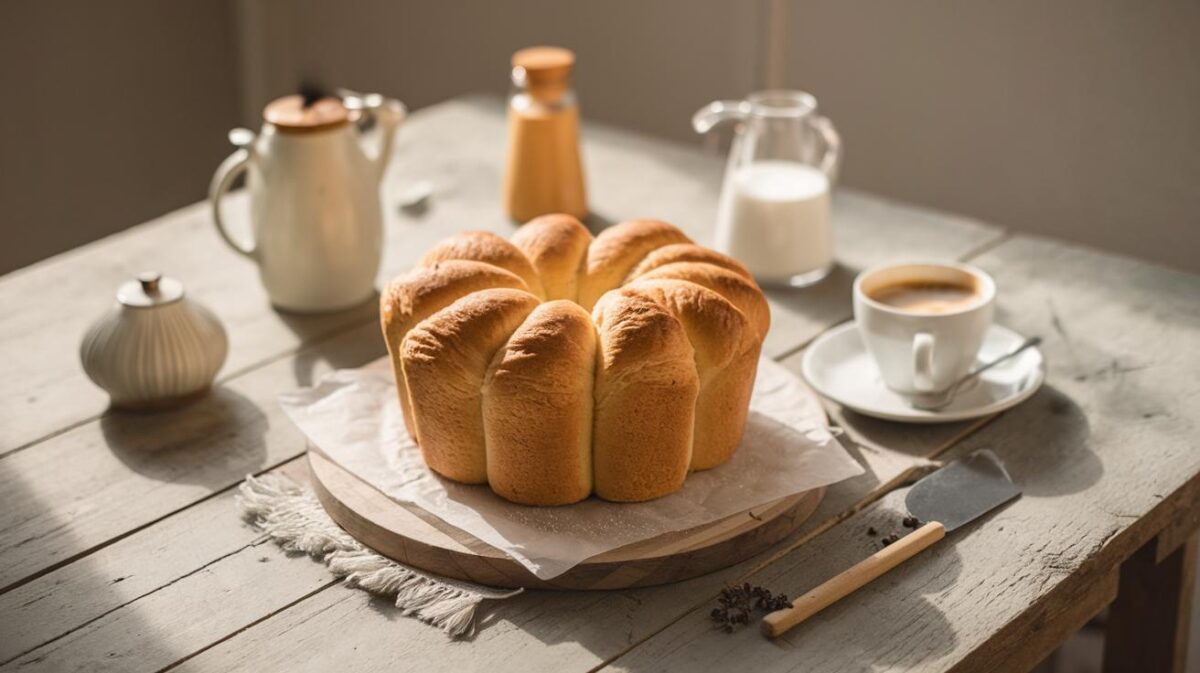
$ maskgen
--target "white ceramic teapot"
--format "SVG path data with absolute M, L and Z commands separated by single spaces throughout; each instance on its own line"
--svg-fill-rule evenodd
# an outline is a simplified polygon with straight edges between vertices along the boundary
M 263 130 L 257 135 L 246 129 L 234 129 L 228 136 L 238 149 L 219 166 L 210 186 L 210 200 L 217 229 L 231 248 L 257 262 L 262 280 L 272 303 L 280 309 L 299 312 L 334 311 L 359 304 L 372 296 L 381 257 L 383 233 L 379 186 L 390 157 L 393 133 L 406 114 L 403 103 L 374 94 L 307 101 L 299 94 L 280 98 L 265 106 Z M 252 241 L 239 241 L 226 227 L 220 212 L 220 199 L 241 172 L 248 172 L 247 183 L 250 192 Z M 375 117 L 379 132 L 377 147 L 370 154 L 362 147 L 355 123 L 364 113 Z

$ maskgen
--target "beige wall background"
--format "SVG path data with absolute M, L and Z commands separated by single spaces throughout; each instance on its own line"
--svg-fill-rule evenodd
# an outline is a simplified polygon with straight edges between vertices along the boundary
M 787 4 L 786 83 L 813 90 L 846 139 L 845 182 L 869 191 L 963 213 L 1020 230 L 1050 234 L 1200 272 L 1200 3 L 1193 0 L 1054 0 L 960 0 L 950 3 L 927 0 L 845 2 L 811 0 Z
M 213 168 L 226 153 L 223 133 L 238 120 L 239 83 L 236 74 L 236 45 L 231 6 L 209 0 L 117 0 L 111 3 L 76 0 L 34 0 L 0 2 L 0 177 L 0 274 L 160 215 L 203 197 Z
M 469 91 L 506 91 L 508 56 L 519 47 L 542 42 L 568 45 L 579 53 L 576 81 L 586 118 L 697 144 L 688 124 L 693 111 L 711 99 L 737 97 L 769 85 L 802 88 L 815 93 L 844 136 L 848 154 L 841 180 L 851 187 L 970 215 L 1021 230 L 1060 236 L 1195 271 L 1200 263 L 1200 4 L 1190 0 L 1085 0 L 984 2 L 784 0 L 721 0 L 579 3 L 521 0 L 491 2 L 259 0 L 123 0 L 102 5 L 75 0 L 0 5 L 0 83 L 8 93 L 0 120 L 0 201 L 5 207 L 0 236 L 0 273 L 203 198 L 211 171 L 228 150 L 223 133 L 237 123 L 256 125 L 261 104 L 308 81 L 395 94 L 415 109 Z

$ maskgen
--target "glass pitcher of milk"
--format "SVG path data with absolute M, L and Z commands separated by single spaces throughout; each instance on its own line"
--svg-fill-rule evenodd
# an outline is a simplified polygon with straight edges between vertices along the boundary
M 817 114 L 817 100 L 805 92 L 776 90 L 755 93 L 742 101 L 716 101 L 695 113 L 692 127 L 702 135 L 725 121 L 737 121 L 737 130 L 730 152 L 717 216 L 715 248 L 742 261 L 762 284 L 805 287 L 821 280 L 833 269 L 833 240 L 830 216 L 830 192 L 839 167 L 841 152 L 840 139 L 830 120 Z

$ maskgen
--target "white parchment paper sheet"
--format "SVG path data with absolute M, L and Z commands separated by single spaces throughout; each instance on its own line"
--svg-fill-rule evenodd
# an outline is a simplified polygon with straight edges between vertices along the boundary
M 682 491 L 650 502 L 630 504 L 608 503 L 594 497 L 570 506 L 544 508 L 515 505 L 497 496 L 485 486 L 462 485 L 435 475 L 425 467 L 417 447 L 405 430 L 389 362 L 384 358 L 359 369 L 335 371 L 312 387 L 281 395 L 280 404 L 317 449 L 350 472 L 396 500 L 413 504 L 507 553 L 541 579 L 552 579 L 591 556 L 648 538 L 705 524 L 774 500 L 852 477 L 864 471 L 829 433 L 821 405 L 813 393 L 780 364 L 761 359 L 744 438 L 733 459 L 718 468 L 689 475 Z

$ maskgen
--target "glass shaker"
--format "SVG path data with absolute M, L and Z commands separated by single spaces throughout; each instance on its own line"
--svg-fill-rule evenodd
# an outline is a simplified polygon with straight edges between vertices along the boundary
M 817 100 L 805 92 L 777 90 L 754 93 L 742 101 L 715 101 L 694 114 L 693 128 L 702 135 L 723 122 L 737 121 L 737 127 L 728 162 L 718 210 L 715 248 L 742 261 L 762 284 L 804 287 L 822 280 L 833 269 L 833 237 L 830 213 L 830 193 L 840 164 L 841 142 L 830 120 L 817 114 Z
M 504 187 L 505 206 L 510 217 L 520 224 L 543 214 L 566 213 L 583 220 L 588 214 L 579 145 L 579 111 L 569 77 L 575 58 L 570 50 L 554 47 L 533 47 L 517 51 L 512 58 L 512 90 L 508 105 L 509 145 Z

